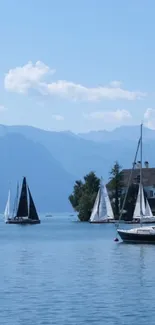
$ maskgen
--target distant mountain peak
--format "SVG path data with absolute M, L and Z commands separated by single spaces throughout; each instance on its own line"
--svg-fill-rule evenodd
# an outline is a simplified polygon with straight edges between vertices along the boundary
M 127 126 L 122 126 L 118 127 L 113 130 L 106 130 L 92 131 L 85 133 L 80 133 L 78 134 L 81 138 L 97 142 L 101 142 L 118 141 L 127 141 L 127 140 L 131 141 L 135 141 L 139 138 L 140 132 L 140 127 L 139 125 L 135 125 L 131 126 L 129 125 Z M 152 130 L 146 127 L 143 128 L 144 138 L 147 139 L 155 139 L 155 130 Z

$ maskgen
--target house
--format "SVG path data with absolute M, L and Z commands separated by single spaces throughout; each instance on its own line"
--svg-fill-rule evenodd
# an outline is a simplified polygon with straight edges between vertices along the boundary
M 148 162 L 144 162 L 144 167 L 142 167 L 142 181 L 143 187 L 147 195 L 148 200 L 153 213 L 155 216 L 155 168 L 150 168 Z M 132 174 L 131 183 L 132 184 L 138 184 L 140 180 L 140 166 L 141 168 L 140 162 L 139 162 L 135 164 Z M 132 170 L 130 169 L 124 169 L 121 171 L 123 184 L 124 190 L 127 190 L 129 178 Z
M 143 168 L 142 166 L 142 182 L 145 193 L 146 191 L 147 197 L 154 216 L 155 214 L 155 168 L 151 168 L 150 169 L 149 164 L 147 161 L 144 164 Z M 125 193 L 128 187 L 129 179 L 132 171 L 132 175 L 130 185 L 133 184 L 139 184 L 140 178 L 140 170 L 141 164 L 139 160 L 134 166 L 134 169 L 123 169 L 122 172 L 121 170 L 123 187 L 122 192 L 124 192 Z M 107 184 L 107 188 L 110 196 L 111 198 L 112 193 L 110 188 L 111 182 L 111 181 Z
M 148 167 L 142 168 L 142 183 L 145 191 L 146 191 L 148 199 L 155 199 L 155 168 L 149 168 L 149 167 L 148 163 L 144 165 Z M 131 182 L 132 184 L 136 184 L 139 183 L 140 177 L 140 171 L 139 167 L 140 162 L 139 161 L 134 170 L 133 170 Z M 123 187 L 127 188 L 128 184 L 129 177 L 131 173 L 131 169 L 124 169 L 121 171 L 123 178 Z

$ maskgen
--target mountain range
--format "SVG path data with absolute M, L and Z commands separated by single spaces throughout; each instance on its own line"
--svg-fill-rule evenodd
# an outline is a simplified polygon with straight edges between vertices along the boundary
M 111 131 L 92 131 L 88 133 L 76 134 L 69 132 L 56 132 L 48 131 L 28 126 L 8 126 L 0 125 L 0 148 L 1 158 L 0 167 L 0 182 L 1 186 L 0 197 L 0 211 L 3 211 L 9 187 L 11 187 L 12 195 L 14 198 L 17 181 L 21 181 L 23 176 L 26 176 L 39 211 L 46 212 L 52 211 L 59 212 L 72 211 L 70 204 L 68 201 L 68 196 L 72 191 L 74 181 L 81 178 L 87 173 L 93 169 L 100 178 L 101 174 L 107 182 L 110 170 L 117 159 L 123 168 L 130 168 L 132 164 L 140 132 L 139 126 L 121 127 Z M 150 129 L 144 128 L 144 152 L 143 159 L 149 161 L 151 167 L 155 167 L 155 131 Z

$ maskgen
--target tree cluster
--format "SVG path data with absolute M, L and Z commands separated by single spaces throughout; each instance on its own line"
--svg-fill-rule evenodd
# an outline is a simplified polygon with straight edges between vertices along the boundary
M 69 197 L 70 202 L 74 210 L 78 212 L 78 218 L 82 221 L 89 221 L 91 214 L 95 201 L 99 188 L 100 183 L 100 179 L 96 176 L 94 172 L 91 172 L 85 176 L 83 181 L 79 180 L 76 181 L 73 189 L 73 193 Z M 110 180 L 108 184 L 108 190 L 113 210 L 116 221 L 119 218 L 125 195 L 123 184 L 123 178 L 122 169 L 118 162 L 116 161 L 110 173 Z M 128 194 L 126 200 L 122 216 L 122 219 L 127 220 L 132 220 L 138 192 L 138 183 L 136 184 L 131 184 L 128 190 Z M 146 198 L 146 193 L 144 193 L 144 194 Z
M 96 176 L 94 172 L 93 171 L 91 172 L 85 176 L 83 181 L 79 180 L 76 181 L 74 187 L 73 192 L 69 197 L 69 199 L 74 209 L 74 210 L 78 212 L 78 218 L 82 221 L 89 221 L 92 209 L 99 189 L 100 179 Z

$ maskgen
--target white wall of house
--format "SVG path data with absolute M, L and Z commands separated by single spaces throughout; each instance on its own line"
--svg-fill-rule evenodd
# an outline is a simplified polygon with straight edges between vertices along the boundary
M 146 191 L 148 198 L 155 198 L 155 187 L 153 186 L 147 186 L 149 187 L 144 187 L 145 192 Z
M 148 187 L 144 187 L 145 192 L 146 191 L 148 199 L 149 198 L 154 198 L 155 200 L 155 187 L 153 186 L 146 186 Z M 123 188 L 122 191 L 123 194 L 126 192 L 127 188 Z

